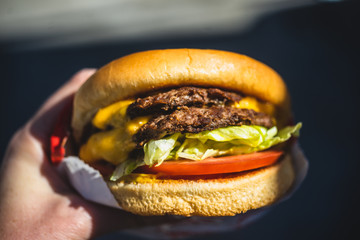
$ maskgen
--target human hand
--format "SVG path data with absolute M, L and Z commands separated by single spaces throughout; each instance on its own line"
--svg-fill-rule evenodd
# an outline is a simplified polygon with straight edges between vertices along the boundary
M 62 110 L 72 99 L 74 93 L 88 77 L 94 73 L 94 69 L 87 69 L 81 71 L 49 98 L 39 110 L 13 137 L 9 144 L 4 158 L 0 176 L 0 236 L 4 239 L 89 239 L 112 231 L 162 223 L 175 220 L 170 217 L 148 217 L 138 216 L 119 210 L 87 201 L 77 194 L 67 181 L 60 176 L 49 160 L 47 154 L 49 147 L 49 139 L 57 118 Z

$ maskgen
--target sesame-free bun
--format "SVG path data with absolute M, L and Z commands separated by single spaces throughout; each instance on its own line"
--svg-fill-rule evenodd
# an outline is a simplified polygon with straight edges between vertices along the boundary
M 281 78 L 273 69 L 258 61 L 244 55 L 225 51 L 192 49 L 168 49 L 141 52 L 132 54 L 113 61 L 101 68 L 79 89 L 75 96 L 72 123 L 73 133 L 76 140 L 80 139 L 84 127 L 91 119 L 98 109 L 120 100 L 131 98 L 146 92 L 163 88 L 183 86 L 193 86 L 216 87 L 240 92 L 274 104 L 283 112 L 283 116 L 289 116 L 289 96 L 285 85 Z
M 226 176 L 208 179 L 189 180 L 183 179 L 179 180 L 169 179 L 165 180 L 157 179 L 150 181 L 137 181 L 136 179 L 132 181 L 120 180 L 116 182 L 108 182 L 108 186 L 122 208 L 135 214 L 144 215 L 163 215 L 167 214 L 189 216 L 232 216 L 249 210 L 267 206 L 283 196 L 291 187 L 295 176 L 291 158 L 288 154 L 284 159 L 274 165 L 256 170 L 240 173 L 227 174 Z

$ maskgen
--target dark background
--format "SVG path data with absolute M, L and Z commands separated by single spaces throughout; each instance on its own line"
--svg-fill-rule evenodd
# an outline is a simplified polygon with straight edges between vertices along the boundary
M 271 66 L 283 76 L 291 92 L 293 108 L 296 120 L 303 122 L 300 143 L 310 163 L 308 175 L 301 187 L 290 200 L 276 206 L 262 218 L 243 230 L 198 238 L 200 239 L 346 239 L 357 235 L 359 194 L 358 176 L 359 168 L 359 113 L 360 45 L 360 4 L 356 1 L 326 3 L 281 12 L 262 18 L 250 31 L 209 37 L 141 40 L 119 44 L 112 42 L 101 44 L 41 50 L 9 50 L 21 46 L 21 42 L 0 42 L 1 99 L 0 131 L 1 155 L 3 155 L 8 141 L 16 130 L 27 121 L 45 99 L 75 73 L 80 69 L 88 67 L 99 67 L 113 59 L 131 53 L 143 50 L 165 48 L 208 48 L 228 50 L 249 55 Z M 135 238 L 122 234 L 105 237 L 100 239 Z

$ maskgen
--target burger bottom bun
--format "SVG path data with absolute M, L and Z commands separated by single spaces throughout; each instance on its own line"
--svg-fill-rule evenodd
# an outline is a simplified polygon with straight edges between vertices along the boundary
M 172 215 L 195 216 L 231 216 L 254 209 L 269 205 L 274 202 L 286 193 L 292 185 L 295 179 L 295 175 L 290 155 L 285 155 L 282 160 L 271 166 L 247 172 L 222 175 L 218 178 L 192 179 L 156 179 L 149 181 L 126 181 L 108 182 L 109 187 L 119 204 L 124 210 L 141 215 L 163 215 L 168 214 Z

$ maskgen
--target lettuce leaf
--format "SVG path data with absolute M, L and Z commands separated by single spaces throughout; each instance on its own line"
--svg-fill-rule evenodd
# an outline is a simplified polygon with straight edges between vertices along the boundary
M 138 167 L 143 165 L 158 166 L 167 160 L 182 158 L 199 161 L 209 157 L 213 157 L 225 155 L 234 155 L 250 153 L 265 150 L 277 144 L 287 141 L 292 136 L 299 136 L 299 131 L 303 123 L 299 123 L 294 126 L 288 126 L 279 131 L 274 127 L 268 129 L 264 127 L 255 125 L 231 126 L 210 131 L 204 131 L 196 134 L 190 133 L 183 134 L 176 133 L 158 140 L 152 140 L 144 145 L 144 157 L 136 160 L 130 159 L 117 166 L 110 180 L 114 181 L 125 175 L 129 174 Z
M 156 166 L 160 165 L 162 162 L 168 158 L 171 152 L 175 147 L 175 146 L 179 144 L 177 140 L 181 134 L 180 133 L 176 133 L 174 134 L 169 136 L 158 140 L 154 140 L 150 141 L 144 145 L 144 153 L 145 151 L 144 160 L 145 164 L 152 166 L 156 164 Z
M 136 168 L 145 164 L 144 160 L 141 158 L 137 158 L 139 159 L 129 159 L 123 162 L 116 167 L 113 173 L 110 177 L 110 181 L 115 181 L 122 177 L 123 176 L 127 175 L 133 172 Z
M 202 142 L 202 143 L 206 143 L 209 139 L 218 142 L 230 142 L 236 145 L 244 144 L 250 146 L 255 147 L 262 143 L 266 138 L 273 137 L 268 135 L 268 131 L 272 135 L 276 135 L 277 129 L 274 127 L 268 130 L 264 127 L 251 125 L 253 126 L 242 125 L 244 126 L 231 126 L 223 128 L 216 129 L 211 131 L 205 131 L 195 134 L 188 133 L 184 135 L 187 138 L 196 139 Z
M 184 158 L 197 161 L 210 157 L 214 157 L 224 155 L 233 155 L 250 153 L 265 150 L 275 145 L 286 141 L 292 136 L 298 136 L 302 123 L 296 124 L 298 125 L 286 127 L 278 132 L 277 128 L 273 127 L 269 129 L 261 126 L 257 126 L 253 125 L 249 126 L 245 125 L 241 126 L 231 126 L 210 131 L 204 131 L 196 134 L 190 133 L 183 134 L 177 133 L 165 138 L 158 140 L 152 140 L 147 143 L 144 148 L 145 158 L 145 163 L 151 166 L 155 164 L 160 165 L 164 160 L 173 159 Z

